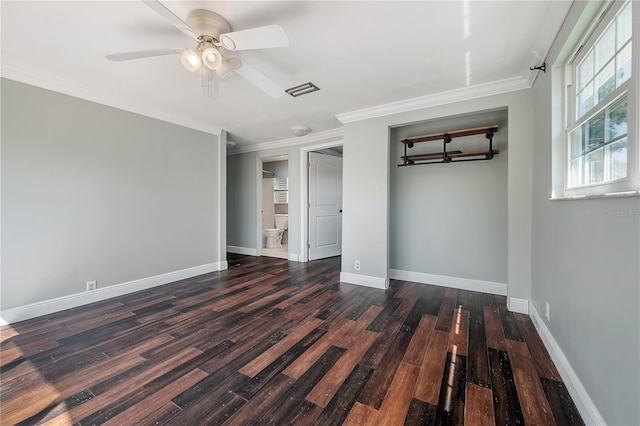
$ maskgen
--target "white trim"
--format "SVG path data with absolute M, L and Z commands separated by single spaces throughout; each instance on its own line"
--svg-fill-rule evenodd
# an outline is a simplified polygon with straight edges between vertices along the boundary
M 299 254 L 291 253 L 289 253 L 289 259 L 287 260 L 292 261 L 299 262 L 300 256 Z
M 531 88 L 529 81 L 523 77 L 515 77 L 494 82 L 481 84 L 423 96 L 395 102 L 335 115 L 337 119 L 344 124 L 378 117 L 407 112 L 423 108 L 426 108 L 496 95 Z
M 150 288 L 201 275 L 227 269 L 228 267 L 227 260 L 193 267 L 158 275 L 113 285 L 87 292 L 78 293 L 5 310 L 0 313 L 0 325 L 5 325 L 72 308 L 87 304 L 96 302 Z
M 142 103 L 138 100 L 133 101 L 117 98 L 105 93 L 98 92 L 93 89 L 86 87 L 55 77 L 19 68 L 14 66 L 3 64 L 1 70 L 1 77 L 22 83 L 104 105 L 178 125 L 211 134 L 220 135 L 222 129 L 209 123 L 205 123 L 169 113 L 152 105 Z
M 508 300 L 508 309 L 513 312 L 524 314 L 529 314 L 529 307 L 530 305 L 528 300 L 524 299 L 515 298 L 509 297 Z
M 507 295 L 507 284 L 487 281 L 464 278 L 437 275 L 411 271 L 389 269 L 389 278 L 400 280 L 453 288 L 501 295 Z
M 266 142 L 244 146 L 240 146 L 236 145 L 233 149 L 228 149 L 228 155 L 240 154 L 249 152 L 262 151 L 288 147 L 293 147 L 316 142 L 327 142 L 331 140 L 342 140 L 343 136 L 343 128 L 337 128 L 310 134 L 306 136 L 302 137 L 289 138 L 275 141 Z
M 387 282 L 387 278 L 369 276 L 344 272 L 340 272 L 340 281 L 342 282 L 375 288 L 380 289 L 384 289 L 388 288 Z
M 257 250 L 254 248 L 231 246 L 227 245 L 226 248 L 227 252 L 230 253 L 245 255 L 253 256 L 257 256 Z
M 530 317 L 544 344 L 559 372 L 562 379 L 582 418 L 587 425 L 606 425 L 605 421 L 599 412 L 565 355 L 542 319 L 539 315 L 533 304 L 530 304 Z
M 217 217 L 216 229 L 217 238 L 216 245 L 219 260 L 226 259 L 226 211 L 227 170 L 227 159 L 226 152 L 227 148 L 226 144 L 227 132 L 222 130 L 218 140 L 217 154 L 218 158 L 217 171 L 217 198 L 216 202 L 217 206 Z

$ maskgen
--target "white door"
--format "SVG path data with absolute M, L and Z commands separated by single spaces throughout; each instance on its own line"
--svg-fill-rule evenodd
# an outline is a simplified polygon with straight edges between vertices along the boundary
M 320 259 L 340 255 L 341 251 L 342 223 L 342 158 L 310 152 L 309 159 L 309 260 Z

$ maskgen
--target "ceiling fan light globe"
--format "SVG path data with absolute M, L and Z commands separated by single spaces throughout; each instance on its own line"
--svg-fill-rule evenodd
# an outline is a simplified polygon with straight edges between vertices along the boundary
M 220 79 L 225 79 L 227 78 L 234 73 L 234 69 L 231 64 L 227 60 L 223 60 L 223 61 L 220 67 L 216 70 L 216 73 Z
M 239 69 L 242 65 L 242 62 L 238 57 L 234 56 L 229 56 L 227 59 L 230 66 L 235 70 Z
M 219 69 L 223 63 L 223 58 L 221 54 L 217 49 L 211 47 L 206 49 L 202 53 L 202 61 L 206 67 L 210 69 L 215 70 Z
M 193 72 L 200 70 L 202 63 L 201 55 L 197 50 L 193 49 L 187 49 L 182 53 L 181 60 L 183 65 L 188 71 Z

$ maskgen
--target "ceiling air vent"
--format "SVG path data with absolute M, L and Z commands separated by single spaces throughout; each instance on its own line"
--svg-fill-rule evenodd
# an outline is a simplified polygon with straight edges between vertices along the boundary
M 309 82 L 287 89 L 286 88 L 286 93 L 287 93 L 294 97 L 314 92 L 320 90 L 317 86 L 310 82 Z

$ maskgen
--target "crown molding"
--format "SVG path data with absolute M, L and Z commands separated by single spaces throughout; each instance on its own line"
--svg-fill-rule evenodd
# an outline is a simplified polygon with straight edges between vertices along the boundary
M 236 145 L 233 149 L 228 149 L 228 155 L 240 154 L 243 153 L 261 151 L 286 147 L 296 147 L 312 143 L 325 142 L 339 140 L 343 138 L 343 128 L 336 128 L 325 131 L 309 134 L 303 137 L 297 137 L 243 146 Z
M 516 77 L 493 82 L 475 85 L 404 100 L 362 109 L 336 115 L 339 121 L 344 124 L 352 122 L 396 114 L 442 105 L 516 91 L 531 88 L 526 79 L 522 77 Z
M 216 126 L 208 125 L 181 117 L 142 103 L 134 103 L 99 92 L 92 89 L 75 84 L 65 80 L 2 63 L 0 76 L 7 79 L 63 94 L 130 112 L 211 134 L 220 135 L 222 128 Z

